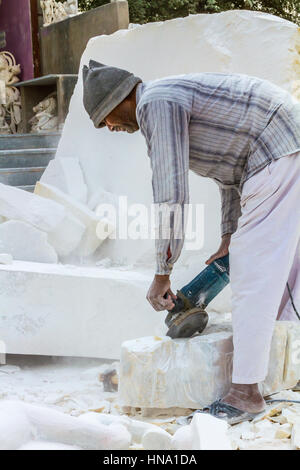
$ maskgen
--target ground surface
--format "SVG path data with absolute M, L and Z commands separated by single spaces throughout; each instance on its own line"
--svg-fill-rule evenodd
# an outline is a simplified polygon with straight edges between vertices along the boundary
M 0 366 L 0 399 L 18 400 L 36 404 L 45 405 L 72 415 L 77 416 L 88 411 L 95 410 L 106 413 L 118 414 L 122 412 L 117 404 L 117 393 L 103 391 L 103 385 L 98 376 L 113 363 L 97 359 L 65 358 L 30 356 L 8 356 L 6 365 Z M 234 449 L 293 449 L 296 445 L 291 441 L 292 430 L 296 423 L 300 423 L 300 405 L 280 405 L 276 404 L 268 407 L 265 419 L 252 423 L 244 423 L 230 428 L 229 432 Z M 174 418 L 181 414 L 172 409 L 172 415 L 143 416 L 138 412 L 135 418 L 158 424 L 172 434 L 179 428 Z M 281 398 L 295 399 L 300 400 L 300 391 L 287 391 L 277 395 Z
M 73 415 L 77 415 L 89 410 L 99 408 L 104 400 L 116 401 L 116 393 L 103 392 L 103 384 L 99 380 L 99 374 L 109 367 L 111 362 L 97 359 L 67 358 L 32 356 L 7 356 L 6 365 L 0 367 L 0 399 L 21 400 L 30 403 L 47 405 Z

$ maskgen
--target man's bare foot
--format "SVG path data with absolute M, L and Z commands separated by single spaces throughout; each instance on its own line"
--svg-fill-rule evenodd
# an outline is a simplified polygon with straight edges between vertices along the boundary
M 264 400 L 260 392 L 257 384 L 246 385 L 238 384 L 232 384 L 231 388 L 229 392 L 221 401 L 232 406 L 246 412 L 253 413 L 259 413 L 264 411 L 266 405 Z

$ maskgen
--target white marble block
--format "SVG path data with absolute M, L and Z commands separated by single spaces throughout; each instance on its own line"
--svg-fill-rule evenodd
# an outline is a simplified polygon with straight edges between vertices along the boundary
M 148 23 L 131 29 L 118 31 L 108 36 L 102 35 L 90 39 L 81 59 L 80 69 L 92 59 L 128 70 L 146 81 L 172 75 L 200 72 L 241 73 L 259 77 L 270 81 L 294 94 L 295 98 L 300 98 L 300 46 L 300 31 L 297 25 L 278 17 L 255 11 L 230 10 L 221 13 L 192 15 L 163 22 Z M 82 74 L 79 75 L 55 159 L 68 159 L 70 155 L 78 156 L 83 171 L 90 196 L 97 194 L 99 187 L 112 194 L 127 196 L 129 201 L 149 206 L 152 201 L 151 170 L 145 141 L 140 132 L 129 135 L 125 133 L 111 133 L 106 129 L 96 129 L 85 110 L 82 99 L 83 91 Z M 193 204 L 205 204 L 204 247 L 208 258 L 219 243 L 220 209 L 220 197 L 218 187 L 210 178 L 202 178 L 190 172 L 190 199 Z M 116 240 L 107 240 L 110 249 L 104 254 L 115 262 L 125 258 L 127 263 L 145 262 L 145 254 L 150 260 L 155 258 L 152 240 Z M 97 198 L 92 198 L 90 208 L 95 209 L 97 202 Z M 196 251 L 187 252 L 192 262 Z M 145 60 L 145 56 L 151 57 L 151 60 Z M 182 263 L 182 256 L 177 264 Z
M 119 392 L 119 399 L 122 406 L 129 406 L 145 408 L 166 408 L 173 407 L 196 408 L 201 405 L 207 404 L 228 391 L 232 370 L 232 333 L 226 332 L 212 332 L 186 340 L 180 339 L 172 340 L 168 337 L 151 337 L 141 338 L 123 343 L 121 353 Z
M 87 187 L 84 181 L 83 173 L 82 172 L 78 158 L 65 158 L 63 159 L 57 159 L 51 160 L 42 176 L 40 181 L 45 184 L 49 184 L 68 194 L 76 200 L 86 204 L 87 200 Z
M 104 240 L 104 236 L 102 239 L 97 236 L 97 227 L 100 234 L 100 232 L 104 235 L 104 230 L 99 230 L 98 224 L 101 223 L 101 219 L 85 205 L 77 201 L 70 196 L 51 185 L 38 182 L 35 188 L 35 194 L 47 199 L 52 200 L 64 206 L 67 211 L 79 220 L 86 227 L 81 241 L 74 254 L 84 256 L 88 256 L 94 253 Z M 108 237 L 114 228 L 106 223 L 106 229 L 105 233 Z
M 180 339 L 172 340 L 167 337 L 147 337 L 125 342 L 122 346 L 121 357 L 119 387 L 119 399 L 122 406 L 129 406 L 143 408 L 168 408 L 172 407 L 195 408 L 201 407 L 209 404 L 225 395 L 229 388 L 231 381 L 233 352 L 232 335 L 229 324 L 224 323 L 219 325 L 209 327 L 203 334 L 189 339 Z M 299 365 L 294 362 L 287 363 L 286 359 L 290 354 L 287 338 L 288 331 L 291 327 L 296 337 L 300 340 L 300 326 L 295 323 L 285 322 L 278 322 L 275 328 L 271 349 L 269 373 L 264 387 L 268 394 L 286 388 L 285 376 L 294 377 L 288 384 L 294 386 L 300 377 L 298 377 Z
M 48 233 L 48 241 L 55 249 L 59 257 L 64 257 L 68 255 L 74 251 L 80 244 L 82 239 L 85 232 L 85 226 L 76 218 L 70 214 L 66 213 L 64 218 L 61 224 L 54 230 Z
M 58 261 L 57 253 L 54 249 L 48 242 L 47 234 L 24 222 L 11 220 L 0 224 L 0 249 L 2 252 L 11 254 L 15 260 L 29 261 L 45 263 L 57 263 Z
M 0 183 L 0 215 L 5 217 L 10 220 L 18 220 L 29 224 L 40 230 L 48 233 L 48 241 L 55 249 L 59 256 L 64 256 L 72 252 L 80 242 L 85 229 L 84 225 L 72 215 L 67 213 L 66 209 L 60 204 L 23 190 Z
M 15 261 L 10 265 L 0 265 L 0 346 L 2 341 L 7 353 L 22 354 L 31 354 L 119 359 L 122 341 L 151 333 L 155 335 L 160 325 L 161 315 L 156 315 L 151 306 L 145 300 L 145 296 L 152 279 L 152 271 L 142 274 L 138 272 L 104 268 L 67 266 L 51 264 Z
M 13 262 L 13 258 L 11 254 L 7 253 L 0 253 L 0 264 L 5 264 L 3 265 L 11 264 Z
M 66 212 L 64 207 L 52 201 L 46 201 L 42 198 L 31 193 L 17 188 L 0 183 L 0 215 L 5 217 L 8 219 L 21 220 L 30 224 L 43 231 L 49 232 L 54 230 L 64 219 Z

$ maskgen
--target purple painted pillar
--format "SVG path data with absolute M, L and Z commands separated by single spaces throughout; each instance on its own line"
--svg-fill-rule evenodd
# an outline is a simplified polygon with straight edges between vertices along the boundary
M 26 80 L 34 78 L 33 46 L 32 39 L 32 32 L 30 0 L 2 0 L 0 7 L 0 31 L 5 31 L 6 35 L 6 46 L 4 50 L 11 52 L 15 57 L 18 64 L 20 63 L 22 69 L 21 80 Z

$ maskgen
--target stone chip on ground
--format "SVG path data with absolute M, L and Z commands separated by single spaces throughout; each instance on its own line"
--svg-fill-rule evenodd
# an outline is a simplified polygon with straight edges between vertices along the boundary
M 159 432 L 159 427 L 151 423 L 140 420 L 123 415 L 115 415 L 107 413 L 89 412 L 81 415 L 79 419 L 87 422 L 93 424 L 93 423 L 107 425 L 117 424 L 121 424 L 126 427 L 129 433 L 131 434 L 133 442 L 140 444 L 146 432 L 153 431 L 154 433 Z
M 269 440 L 261 438 L 260 438 L 253 441 L 248 441 L 240 440 L 238 444 L 238 449 L 241 450 L 293 450 L 290 440 L 286 439 L 279 439 Z
M 196 413 L 193 417 L 190 425 L 191 427 L 192 443 L 192 450 L 232 450 L 232 448 L 228 432 L 228 425 L 225 420 L 218 419 L 208 414 L 202 413 Z
M 0 373 L 11 374 L 13 374 L 20 371 L 20 367 L 12 365 L 0 365 Z
M 172 448 L 176 450 L 192 450 L 192 439 L 191 426 L 189 425 L 184 425 L 186 426 L 181 426 L 175 433 L 172 437 Z
M 292 427 L 289 423 L 287 423 L 280 425 L 277 429 L 275 435 L 275 439 L 288 439 L 291 437 Z

